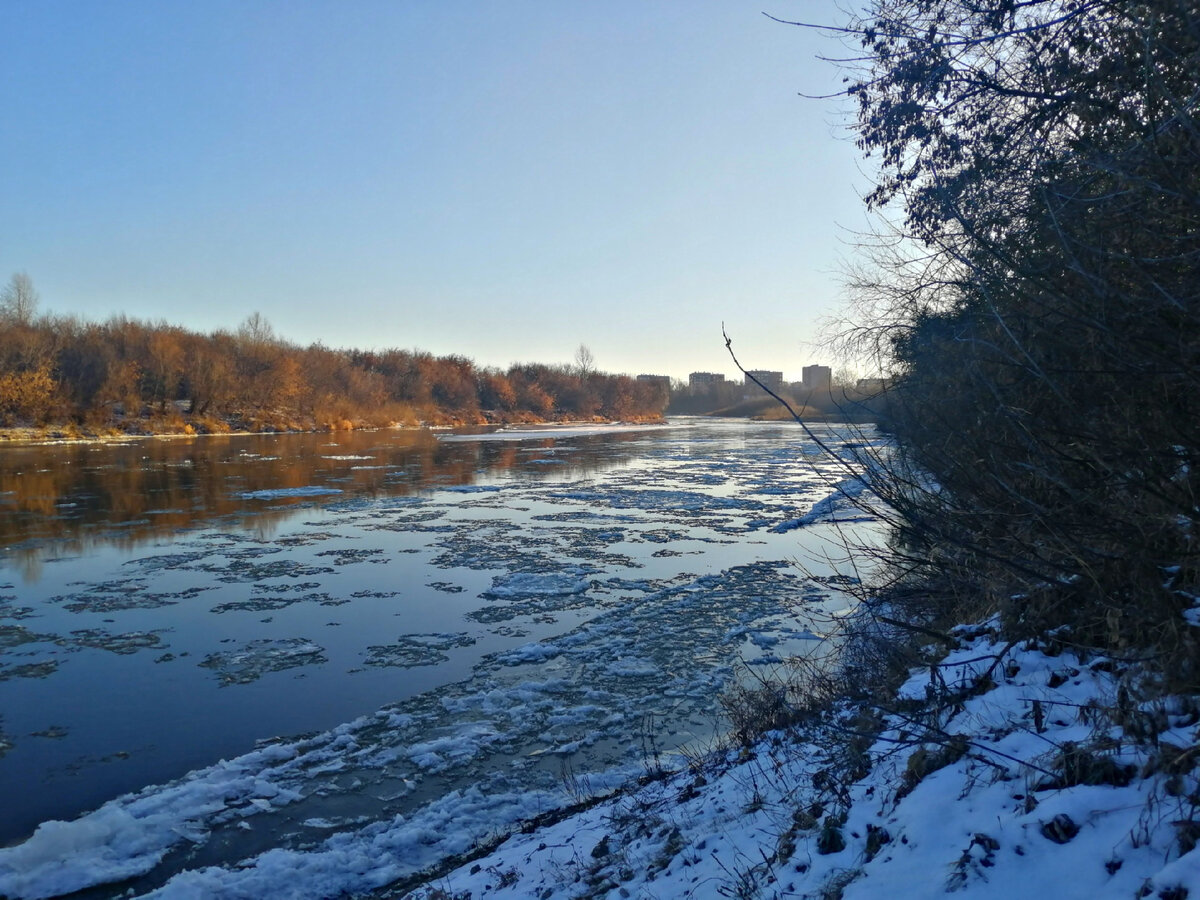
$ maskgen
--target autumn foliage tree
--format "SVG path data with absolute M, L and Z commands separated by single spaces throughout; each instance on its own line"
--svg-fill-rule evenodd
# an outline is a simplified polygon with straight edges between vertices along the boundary
M 438 357 L 418 350 L 365 351 L 334 349 L 318 343 L 302 348 L 279 337 L 265 317 L 254 313 L 235 330 L 200 334 L 163 322 L 147 323 L 118 316 L 100 324 L 56 316 L 30 319 L 7 312 L 12 304 L 0 306 L 6 324 L 0 330 L 0 425 L 31 425 L 57 422 L 134 428 L 220 430 L 231 428 L 341 428 L 398 423 L 473 423 L 602 417 L 643 418 L 661 416 L 666 398 L 647 392 L 633 378 L 570 367 L 522 364 L 505 371 L 482 368 L 463 356 Z

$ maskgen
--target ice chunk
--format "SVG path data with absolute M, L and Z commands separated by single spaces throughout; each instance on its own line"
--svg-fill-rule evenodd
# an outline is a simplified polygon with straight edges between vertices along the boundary
M 861 510 L 859 497 L 867 490 L 867 483 L 858 477 L 847 479 L 836 486 L 833 492 L 820 500 L 803 516 L 785 521 L 770 529 L 774 533 L 781 533 L 821 522 L 838 522 L 871 521 L 875 517 Z
M 234 684 L 245 684 L 255 681 L 266 673 L 302 666 L 327 662 L 323 648 L 309 640 L 302 638 L 277 640 L 261 639 L 248 642 L 237 649 L 208 655 L 199 665 L 212 669 L 217 673 L 223 686 Z
M 106 806 L 74 822 L 49 821 L 42 823 L 28 840 L 17 846 L 0 851 L 0 895 L 34 899 L 70 893 L 95 884 L 118 881 L 140 874 L 159 862 L 177 836 L 168 828 L 151 828 L 121 807 Z
M 330 495 L 343 493 L 342 489 L 316 486 L 258 490 L 240 492 L 236 496 L 241 499 L 250 499 L 267 500 L 287 498 L 297 498 Z
M 563 596 L 582 593 L 591 587 L 590 581 L 572 573 L 511 573 L 506 575 L 496 576 L 491 587 L 485 592 L 485 596 L 504 599 L 537 596 Z

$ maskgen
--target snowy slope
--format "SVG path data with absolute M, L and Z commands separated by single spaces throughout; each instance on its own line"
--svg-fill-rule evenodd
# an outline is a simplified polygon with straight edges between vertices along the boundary
M 1154 897 L 1170 900 L 1200 896 L 1200 854 L 1195 849 L 1193 756 L 1170 749 L 1193 746 L 1199 719 L 1193 705 L 1177 698 L 1133 712 L 1163 731 L 1139 745 L 1098 711 L 1113 708 L 1117 686 L 1109 664 L 1027 648 L 1006 649 L 990 634 L 964 632 L 963 644 L 936 669 L 913 674 L 896 699 L 910 709 L 893 714 L 869 751 L 870 771 L 849 785 L 837 785 L 837 752 L 847 734 L 834 721 L 803 736 L 771 734 L 754 748 L 684 772 L 539 831 L 512 837 L 490 855 L 443 875 L 413 893 L 416 898 L 523 898 L 842 897 L 846 900 L 956 896 L 973 899 L 1027 897 L 1069 898 Z M 964 697 L 936 721 L 922 720 L 927 697 L 947 699 L 962 689 Z M 946 736 L 937 741 L 917 741 L 931 732 Z

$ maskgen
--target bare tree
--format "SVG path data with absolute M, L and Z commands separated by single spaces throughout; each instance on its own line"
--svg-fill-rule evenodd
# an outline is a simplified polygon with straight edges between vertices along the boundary
M 238 329 L 238 337 L 249 344 L 260 345 L 273 343 L 276 339 L 273 327 L 267 319 L 260 312 L 256 311 L 245 319 Z
M 0 294 L 0 317 L 8 323 L 28 326 L 32 323 L 40 298 L 28 274 L 24 272 L 13 273 L 8 284 Z
M 576 351 L 574 359 L 577 374 L 582 378 L 586 378 L 595 372 L 595 359 L 593 354 L 589 347 L 585 344 L 581 343 Z

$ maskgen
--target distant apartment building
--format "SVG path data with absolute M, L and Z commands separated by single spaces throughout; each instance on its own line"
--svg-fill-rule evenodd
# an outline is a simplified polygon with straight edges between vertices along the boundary
M 783 390 L 783 375 L 782 371 L 750 370 L 746 373 L 744 384 L 746 388 L 757 388 L 755 381 L 772 391 L 779 392 Z
M 726 381 L 725 374 L 705 372 L 694 372 L 689 374 L 689 387 L 693 390 L 699 388 L 704 389 L 714 386 L 723 385 Z
M 647 374 L 638 374 L 635 381 L 662 385 L 664 389 L 670 391 L 670 377 L 665 375 Z
M 830 367 L 819 365 L 811 365 L 802 368 L 802 382 L 806 391 L 829 391 L 832 385 L 832 371 Z

